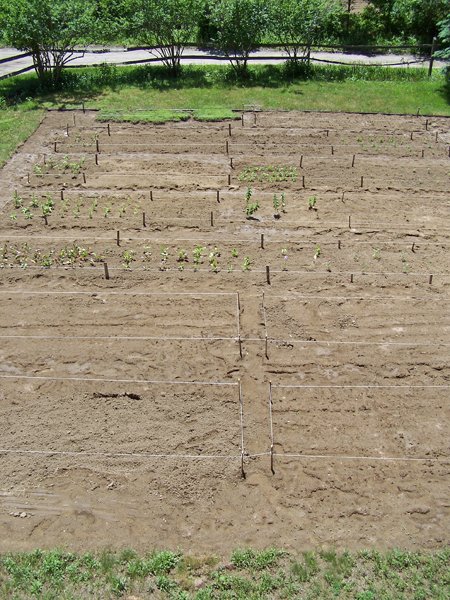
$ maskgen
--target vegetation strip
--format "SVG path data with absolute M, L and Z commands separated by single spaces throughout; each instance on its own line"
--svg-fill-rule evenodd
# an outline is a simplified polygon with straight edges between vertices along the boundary
M 396 549 L 384 552 L 365 550 L 357 552 L 340 552 L 330 549 L 314 552 L 290 552 L 273 548 L 263 550 L 243 549 L 235 550 L 228 561 L 215 556 L 196 557 L 168 550 L 142 554 L 132 550 L 77 553 L 60 550 L 38 550 L 28 553 L 10 553 L 0 556 L 0 593 L 1 597 L 28 598 L 42 597 L 51 600 L 66 598 L 115 598 L 148 597 L 148 594 L 175 600 L 251 599 L 268 600 L 301 598 L 305 600 L 328 599 L 378 600 L 396 598 L 413 598 L 417 600 L 445 600 L 449 589 L 448 565 L 450 558 L 450 548 L 426 552 L 408 552 Z

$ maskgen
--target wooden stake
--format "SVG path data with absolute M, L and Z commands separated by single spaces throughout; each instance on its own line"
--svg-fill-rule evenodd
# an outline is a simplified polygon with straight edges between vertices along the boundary
M 232 124 L 228 124 L 228 131 L 230 138 L 232 134 L 231 125 Z
M 116 240 L 117 246 L 120 246 L 120 231 L 117 231 L 116 234 Z
M 144 211 L 142 214 L 143 227 L 145 228 L 146 226 L 146 215 Z
M 329 131 L 327 128 L 326 132 L 326 136 L 329 137 Z
M 352 167 L 354 167 L 355 163 L 355 154 L 353 154 L 352 163 Z
M 75 127 L 76 123 L 76 116 L 74 112 L 73 114 L 73 124 Z
M 413 131 L 411 131 L 410 135 L 410 139 L 412 142 L 413 138 Z
M 104 271 L 105 279 L 108 280 L 110 279 L 109 271 L 108 266 L 106 262 L 104 262 Z
M 354 281 L 354 276 L 355 275 L 351 274 L 350 279 L 350 283 L 353 283 Z
M 345 191 L 342 192 L 341 201 L 344 202 L 345 192 Z
M 268 352 L 268 337 L 269 336 L 265 335 L 265 356 L 267 360 L 269 359 Z
M 98 167 L 99 162 L 98 161 L 98 155 L 96 152 L 95 157 L 95 163 Z
M 425 124 L 425 128 L 428 132 L 428 125 L 429 121 L 427 118 Z
M 54 141 L 54 151 L 56 154 L 57 150 L 57 143 L 58 142 Z
M 44 221 L 44 223 L 47 227 L 48 224 L 48 220 L 47 215 L 43 215 Z
M 242 342 L 240 334 L 238 337 L 239 350 L 240 358 L 242 359 L 243 357 Z
M 244 126 L 244 113 L 242 113 L 241 118 L 241 122 L 243 128 Z
M 83 183 L 86 184 L 86 176 L 85 172 L 82 173 L 83 179 Z
M 299 167 L 302 168 L 303 158 L 303 153 L 300 157 L 300 160 Z
M 220 191 L 218 190 L 216 190 L 216 197 L 217 203 L 220 203 Z
M 351 228 L 351 215 L 349 215 L 348 220 L 348 227 Z
M 232 185 L 231 184 L 231 174 L 228 174 L 228 186 Z
M 229 152 L 229 143 L 227 139 L 226 141 L 226 153 L 228 156 Z
M 230 168 L 232 169 L 234 168 L 233 163 L 233 159 L 234 158 L 230 157 Z
M 246 476 L 244 468 L 244 453 L 245 452 L 241 451 L 241 476 L 244 480 L 246 477 Z
M 258 124 L 257 123 L 257 116 L 255 111 L 254 113 L 254 125 Z
M 331 155 L 334 155 L 334 148 L 332 144 L 331 149 Z
M 61 189 L 60 192 L 60 198 L 63 202 L 64 198 L 64 189 Z
M 69 124 L 67 124 L 66 127 L 66 132 L 68 138 L 69 136 Z
M 30 184 L 30 175 L 31 174 L 27 173 L 27 183 Z
M 100 153 L 99 142 L 98 138 L 96 141 L 96 152 L 99 153 Z
M 211 211 L 210 216 L 210 224 L 212 228 L 214 225 L 214 218 L 213 211 Z
M 111 132 L 110 125 L 108 122 L 107 126 L 107 130 L 109 138 L 111 136 Z
M 435 141 L 438 142 L 438 131 L 436 131 L 435 136 Z
M 341 240 L 338 240 L 338 248 L 340 251 L 341 247 Z
M 262 249 L 264 249 L 264 234 L 261 234 L 260 243 L 261 250 Z
M 85 115 L 85 105 L 83 101 L 82 103 L 82 110 Z
M 429 284 L 431 285 L 433 280 L 433 276 L 431 273 L 429 276 Z
M 240 294 L 241 293 L 237 292 L 237 301 L 238 309 L 239 313 L 241 309 L 240 298 Z
M 150 190 L 150 201 L 153 201 L 153 192 L 154 191 Z
M 422 149 L 421 153 L 421 157 L 424 158 L 424 149 Z
M 305 177 L 303 174 L 302 179 L 302 187 L 305 188 Z
M 266 280 L 268 285 L 271 285 L 270 276 L 270 267 L 268 266 L 266 266 Z
M 415 251 L 415 242 L 412 243 L 411 251 L 414 253 Z
M 364 185 L 364 178 L 365 177 L 361 176 L 361 187 L 365 186 Z

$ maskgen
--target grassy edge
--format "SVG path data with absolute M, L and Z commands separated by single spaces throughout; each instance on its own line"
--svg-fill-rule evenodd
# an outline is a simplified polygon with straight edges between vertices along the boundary
M 227 562 L 213 556 L 195 557 L 172 551 L 153 552 L 141 555 L 130 549 L 117 552 L 106 550 L 102 552 L 79 554 L 55 550 L 0 555 L 0 597 L 29 598 L 39 596 L 48 600 L 64 598 L 109 598 L 151 593 L 163 598 L 206 600 L 215 598 L 270 599 L 282 598 L 380 600 L 407 598 L 418 600 L 445 600 L 450 584 L 449 573 L 450 547 L 428 552 L 411 552 L 399 550 L 380 551 L 338 552 L 332 549 L 314 552 L 292 553 L 274 548 L 264 550 L 242 549 L 234 551 Z

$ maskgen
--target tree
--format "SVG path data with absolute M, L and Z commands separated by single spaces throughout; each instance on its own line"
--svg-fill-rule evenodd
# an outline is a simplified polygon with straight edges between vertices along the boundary
M 279 39 L 290 59 L 297 63 L 300 56 L 309 58 L 311 46 L 324 41 L 328 35 L 336 35 L 340 29 L 344 13 L 340 0 L 271 0 L 270 11 L 271 29 L 277 39 Z
M 77 45 L 86 43 L 91 35 L 93 24 L 92 16 L 93 12 L 93 5 L 91 0 L 10 0 L 4 6 L 2 20 L 2 27 L 6 42 L 19 49 L 31 52 L 36 72 L 40 80 L 48 81 L 53 84 L 57 84 L 61 77 L 62 68 L 74 58 L 74 50 Z
M 217 32 L 213 41 L 219 50 L 223 52 L 238 75 L 243 76 L 247 75 L 247 64 L 250 53 L 258 48 L 268 27 L 268 2 L 263 0 L 218 0 L 212 8 L 211 15 L 211 21 Z
M 450 59 L 450 16 L 446 16 L 448 17 L 439 22 L 439 39 L 443 47 L 436 54 L 437 57 L 446 59 Z M 447 74 L 449 71 L 448 66 L 447 68 Z
M 180 60 L 187 43 L 196 37 L 196 30 L 203 2 L 199 0 L 136 0 L 136 9 L 133 21 L 132 29 L 137 39 L 150 46 L 155 46 L 150 53 L 160 58 L 165 65 L 175 74 L 180 71 Z

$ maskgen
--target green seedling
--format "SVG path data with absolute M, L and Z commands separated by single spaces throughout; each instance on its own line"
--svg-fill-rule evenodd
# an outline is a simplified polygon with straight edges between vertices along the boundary
M 286 197 L 285 192 L 282 192 L 281 195 L 281 209 L 283 213 L 286 213 Z
M 374 248 L 373 251 L 372 257 L 376 260 L 380 260 L 381 258 L 381 252 L 379 248 Z
M 169 255 L 169 251 L 168 247 L 161 247 L 160 254 L 160 270 L 166 270 L 166 265 Z
M 273 197 L 274 218 L 279 220 L 280 216 L 280 210 L 281 202 L 277 195 L 275 193 L 273 196 Z
M 10 213 L 10 218 L 13 222 L 17 221 L 17 214 L 13 213 L 11 215 Z
M 317 201 L 317 197 L 315 196 L 311 196 L 308 200 L 308 210 L 317 210 L 317 205 L 316 207 Z
M 30 208 L 34 208 L 35 209 L 39 207 L 39 203 L 38 199 L 35 194 L 32 194 L 32 196 L 30 204 Z
M 14 208 L 17 209 L 21 208 L 23 204 L 23 200 L 21 196 L 15 191 L 13 195 L 13 198 Z
M 42 176 L 43 172 L 42 166 L 38 164 L 34 164 L 36 165 L 33 165 L 33 173 L 37 176 L 39 177 Z
M 25 207 L 22 208 L 22 213 L 24 214 L 25 218 L 25 219 L 30 220 L 33 218 L 33 214 L 30 209 L 31 208 Z
M 253 191 L 251 188 L 247 188 L 247 191 L 245 195 L 246 204 L 245 208 L 246 218 L 249 219 L 253 217 L 253 216 L 259 208 L 259 204 L 256 200 L 256 202 L 251 202 L 252 194 L 253 196 Z
M 231 251 L 231 255 L 233 258 L 237 258 L 239 256 L 238 252 L 236 248 L 233 248 Z
M 230 263 L 229 263 L 227 268 L 227 272 L 230 273 L 233 271 L 233 265 Z
M 249 271 L 252 263 L 250 258 L 247 256 L 246 256 L 243 261 L 242 268 L 243 271 Z
M 126 269 L 130 269 L 131 265 L 131 263 L 135 260 L 134 255 L 134 251 L 130 250 L 125 250 L 122 255 L 123 265 Z
M 217 258 L 215 255 L 211 255 L 211 253 L 209 259 L 210 269 L 214 272 L 218 272 L 218 263 Z
M 111 211 L 111 208 L 109 207 L 105 207 L 104 212 L 104 217 L 107 218 Z
M 198 267 L 201 263 L 203 255 L 203 253 L 205 249 L 202 245 L 196 245 L 193 251 L 193 261 L 195 266 Z
M 315 249 L 314 258 L 315 260 L 320 257 L 321 253 L 321 249 L 319 245 L 317 245 Z
M 177 259 L 177 262 L 181 263 L 188 262 L 188 256 L 185 250 L 183 249 L 179 251 Z

